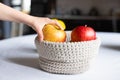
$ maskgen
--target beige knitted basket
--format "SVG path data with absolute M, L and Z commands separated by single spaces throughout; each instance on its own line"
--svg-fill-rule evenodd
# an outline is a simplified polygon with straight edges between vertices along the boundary
M 54 42 L 44 41 L 40 42 L 37 40 L 37 36 L 35 39 L 35 44 L 37 48 L 37 50 L 39 54 L 39 62 L 40 68 L 44 70 L 52 73 L 69 74 L 73 74 L 80 73 L 84 72 L 88 70 L 92 60 L 93 59 L 95 58 L 98 52 L 99 48 L 101 42 L 99 38 L 98 38 L 95 40 L 79 42 L 70 42 L 70 33 L 71 32 L 67 33 L 67 41 L 62 43 L 63 42 Z

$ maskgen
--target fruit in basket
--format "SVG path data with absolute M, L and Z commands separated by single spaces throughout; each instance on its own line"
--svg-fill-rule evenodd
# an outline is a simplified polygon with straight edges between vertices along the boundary
M 62 30 L 65 30 L 66 29 L 66 25 L 65 25 L 64 21 L 63 21 L 59 19 L 54 19 L 52 20 L 57 20 L 60 25 L 62 28 Z
M 57 42 L 65 42 L 66 40 L 66 32 L 56 25 L 54 24 L 46 24 L 43 28 L 43 30 L 44 40 L 48 41 Z
M 96 38 L 96 33 L 94 29 L 93 28 L 86 25 L 84 26 L 78 26 L 73 29 L 71 33 L 71 42 L 75 42 L 84 41 L 95 40 Z

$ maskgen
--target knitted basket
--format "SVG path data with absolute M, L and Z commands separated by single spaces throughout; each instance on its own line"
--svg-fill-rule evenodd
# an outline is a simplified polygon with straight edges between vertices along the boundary
M 38 54 L 39 52 L 39 62 L 40 68 L 44 70 L 52 73 L 69 74 L 73 74 L 80 73 L 84 72 L 88 70 L 92 60 L 93 59 L 95 58 L 98 52 L 100 44 L 100 39 L 98 38 L 95 40 L 79 42 L 70 42 L 70 33 L 67 33 L 67 41 L 65 42 L 53 42 L 45 41 L 39 42 L 36 36 L 35 40 L 35 44 L 37 48 Z

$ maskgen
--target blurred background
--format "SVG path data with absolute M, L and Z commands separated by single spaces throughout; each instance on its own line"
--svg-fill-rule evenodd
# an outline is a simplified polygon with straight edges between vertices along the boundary
M 44 17 L 55 18 L 60 19 L 64 21 L 66 25 L 66 30 L 71 30 L 75 27 L 79 25 L 87 25 L 93 27 L 96 31 L 101 32 L 120 32 L 120 0 L 0 0 L 0 2 L 1 2 L 7 5 L 23 12 L 27 14 L 29 14 L 35 16 Z M 21 23 L 10 22 L 4 21 L 0 21 L 0 38 L 1 40 L 4 39 L 19 36 L 33 34 L 36 32 L 32 30 L 32 29 Z M 16 27 L 17 26 L 19 27 Z

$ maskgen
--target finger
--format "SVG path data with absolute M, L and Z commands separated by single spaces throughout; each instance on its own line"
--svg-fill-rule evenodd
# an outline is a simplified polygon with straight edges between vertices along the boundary
M 43 37 L 43 33 L 44 32 L 40 31 L 38 33 L 38 39 L 39 41 L 43 41 L 44 35 Z
M 56 25 L 62 30 L 64 30 L 63 27 L 61 27 L 60 23 L 56 20 L 51 20 L 54 22 L 52 23 Z

